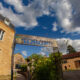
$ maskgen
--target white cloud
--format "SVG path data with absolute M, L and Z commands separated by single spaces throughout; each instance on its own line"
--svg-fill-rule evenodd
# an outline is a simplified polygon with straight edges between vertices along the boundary
M 27 56 L 27 51 L 23 50 L 25 51 L 22 51 L 22 54 L 25 56 Z
M 56 8 L 56 13 L 58 17 L 59 21 L 60 25 L 61 23 L 61 27 L 62 27 L 64 32 L 69 33 L 74 33 L 75 32 L 80 33 L 80 15 L 79 17 L 80 12 L 79 7 L 80 9 L 80 3 L 79 5 L 80 1 L 80 0 L 59 0 L 57 3 L 56 7 L 55 10 Z
M 36 19 L 36 14 L 34 10 L 31 8 L 30 10 L 30 7 L 26 7 L 24 8 L 23 6 L 24 12 L 23 10 L 22 14 L 17 14 L 13 12 L 11 8 L 7 8 L 3 7 L 3 6 L 0 2 L 0 13 L 9 18 L 15 26 L 20 27 L 25 27 L 26 29 L 33 28 L 37 25 L 38 25 L 38 23 Z M 18 7 L 18 6 L 17 5 L 17 7 Z M 4 14 L 5 13 L 7 14 Z
M 53 52 L 53 48 L 49 47 L 43 47 L 45 48 L 41 48 L 41 52 L 48 53 L 52 53 Z
M 77 40 L 73 40 L 68 38 L 60 38 L 62 39 L 57 39 L 59 47 L 60 52 L 62 52 L 64 54 L 68 53 L 67 52 L 67 46 L 68 44 L 72 45 L 75 49 L 76 51 L 80 51 L 80 38 L 79 40 L 75 39 Z
M 28 15 L 26 16 L 23 14 L 17 14 L 13 13 L 12 9 L 10 8 L 6 9 L 8 8 L 4 8 L 2 4 L 0 2 L 0 13 L 7 17 L 11 20 L 14 25 L 19 27 L 22 26 L 28 28 L 26 29 L 33 28 L 36 24 L 37 26 L 37 24 L 36 20 L 32 18 L 32 17 Z M 26 18 L 27 16 L 27 20 Z M 5 13 L 7 14 L 4 14 Z M 29 14 L 29 13 L 28 12 L 28 14 Z M 28 18 L 29 18 L 29 19 L 28 20 Z
M 58 44 L 58 48 L 60 52 L 64 54 L 68 53 L 67 48 L 68 45 L 72 45 L 74 49 L 78 52 L 80 52 L 80 39 L 73 40 L 69 38 L 58 38 L 60 39 L 56 39 Z M 45 54 L 46 55 L 50 53 L 51 53 L 55 52 L 53 50 L 53 48 L 47 47 L 43 47 L 45 48 L 41 48 L 41 52 L 39 53 L 42 53 L 44 55 Z
M 57 23 L 55 21 L 53 24 L 53 28 L 52 29 L 53 31 L 57 31 Z
M 28 4 L 29 5 L 24 5 L 23 2 L 23 0 L 4 0 L 6 3 L 12 6 L 13 6 L 17 13 L 14 13 L 12 9 L 11 8 L 7 8 L 5 7 L 0 3 L 1 4 L 0 7 L 0 13 L 9 18 L 15 26 L 21 27 L 25 27 L 27 29 L 33 28 L 38 25 L 37 18 L 42 16 L 45 15 L 50 15 L 49 7 L 51 4 L 52 3 L 56 0 L 46 0 L 48 1 L 44 0 L 40 1 L 42 0 L 35 0 Z M 5 13 L 7 14 L 4 14 Z
M 22 0 L 4 0 L 5 2 L 11 5 L 13 5 L 16 10 L 16 11 L 21 12 L 25 11 L 24 10 L 24 6 L 22 2 Z
M 42 52 L 39 53 L 44 56 L 46 53 Z
M 48 47 L 44 47 L 40 49 L 42 50 L 38 53 L 44 56 L 46 55 L 47 56 L 51 53 L 53 52 L 53 48 Z
M 44 15 L 51 16 L 55 14 L 52 14 L 52 12 L 55 12 L 56 13 L 55 16 L 57 16 L 58 20 L 60 24 L 63 29 L 64 32 L 71 33 L 75 32 L 80 33 L 80 10 L 79 11 L 80 5 L 80 0 L 34 0 L 30 3 L 28 5 L 24 5 L 23 2 L 23 0 L 4 0 L 6 3 L 12 6 L 13 6 L 17 13 L 14 13 L 12 9 L 12 8 L 9 7 L 9 8 L 4 7 L 1 2 L 0 5 L 0 13 L 9 18 L 15 26 L 21 27 L 25 27 L 27 29 L 33 28 L 38 25 L 38 23 L 37 18 L 38 18 Z M 58 29 L 55 27 L 52 29 L 55 31 Z M 7 14 L 4 14 L 5 13 Z
M 62 0 L 58 1 L 56 8 L 57 8 L 56 11 L 58 13 L 56 13 L 59 19 L 59 21 L 64 30 L 68 32 L 72 29 L 72 20 L 71 22 L 72 16 L 72 10 L 71 5 L 68 0 Z

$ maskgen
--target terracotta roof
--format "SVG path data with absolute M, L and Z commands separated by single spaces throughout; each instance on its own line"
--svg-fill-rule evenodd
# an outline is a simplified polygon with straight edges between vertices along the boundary
M 62 56 L 62 59 L 68 59 L 73 58 L 80 57 L 80 52 L 76 52 L 76 53 L 67 54 Z

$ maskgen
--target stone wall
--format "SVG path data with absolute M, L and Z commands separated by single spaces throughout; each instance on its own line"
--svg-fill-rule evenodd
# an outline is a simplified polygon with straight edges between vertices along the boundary
M 18 53 L 14 55 L 14 69 L 16 66 L 16 64 L 27 64 L 27 63 L 24 58 L 20 53 Z
M 66 66 L 68 70 L 76 70 L 80 68 L 76 68 L 75 61 L 76 61 L 80 60 L 80 57 L 75 57 L 77 58 L 68 59 L 64 59 L 67 60 L 67 63 L 63 63 L 62 66 L 63 70 L 65 70 L 65 66 Z
M 8 26 L 4 24 L 4 23 L 0 21 L 0 29 L 4 30 L 4 33 L 3 38 L 4 39 L 0 40 L 0 75 L 10 75 L 11 73 L 11 60 L 12 50 L 12 46 L 14 37 L 15 31 Z

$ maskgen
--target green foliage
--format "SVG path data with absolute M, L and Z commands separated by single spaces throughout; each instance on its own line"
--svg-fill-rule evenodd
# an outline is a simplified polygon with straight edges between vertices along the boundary
M 41 58 L 43 58 L 43 56 L 39 54 L 33 54 L 24 60 L 28 61 L 26 60 L 29 59 L 31 61 L 33 59 L 36 61 Z
M 42 55 L 38 54 L 33 54 L 30 56 L 29 57 L 30 60 L 33 59 L 37 60 L 43 57 Z
M 27 70 L 27 65 L 25 63 L 24 65 L 20 65 L 20 68 L 22 72 L 26 72 Z
M 74 53 L 77 51 L 70 45 L 68 45 L 67 49 L 69 53 L 69 54 Z
M 62 80 L 61 77 L 61 65 L 60 67 L 61 59 L 61 55 L 58 53 L 53 53 L 48 56 L 50 57 L 44 57 L 40 58 L 40 56 L 37 61 L 37 64 L 34 65 L 35 68 L 33 74 L 32 80 Z

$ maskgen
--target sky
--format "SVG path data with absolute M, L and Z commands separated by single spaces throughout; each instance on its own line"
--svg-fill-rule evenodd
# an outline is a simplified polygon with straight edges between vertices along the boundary
M 66 54 L 67 52 L 66 48 L 67 49 L 66 43 L 68 40 L 68 44 L 72 45 L 76 50 L 76 51 L 80 51 L 80 4 L 80 0 L 0 0 L 0 14 L 1 14 L 6 17 L 10 19 L 10 21 L 14 24 L 16 32 L 16 34 L 23 34 L 39 36 L 53 38 L 57 40 L 59 47 L 60 52 L 63 52 L 61 53 Z M 47 48 L 37 47 L 28 46 L 16 45 L 15 53 L 20 53 L 25 57 L 29 56 L 33 53 L 38 53 L 44 55 L 48 53 L 46 52 L 50 53 L 47 50 Z

